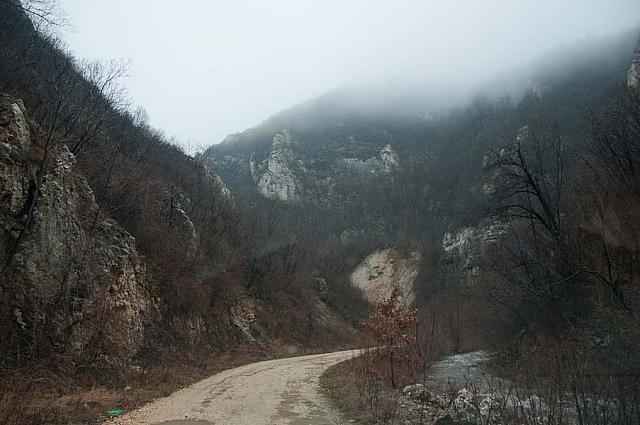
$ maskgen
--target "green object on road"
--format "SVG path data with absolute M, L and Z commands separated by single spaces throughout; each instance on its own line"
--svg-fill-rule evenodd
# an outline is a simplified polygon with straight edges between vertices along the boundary
M 124 411 L 123 409 L 112 409 L 107 411 L 107 414 L 116 416 L 121 415 L 125 412 Z

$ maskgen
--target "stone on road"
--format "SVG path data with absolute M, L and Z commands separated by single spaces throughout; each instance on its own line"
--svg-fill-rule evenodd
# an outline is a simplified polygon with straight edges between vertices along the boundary
M 282 424 L 303 425 L 330 425 L 347 423 L 331 405 L 329 401 L 321 392 L 319 385 L 319 377 L 329 366 L 357 355 L 358 349 L 331 353 L 264 361 L 224 371 L 176 392 L 169 396 L 150 403 L 128 414 L 110 422 L 114 425 L 128 425 L 132 424 L 151 425 L 278 425 Z

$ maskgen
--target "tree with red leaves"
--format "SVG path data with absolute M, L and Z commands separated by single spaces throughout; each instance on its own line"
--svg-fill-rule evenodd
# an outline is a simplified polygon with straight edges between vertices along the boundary
M 395 285 L 389 297 L 378 304 L 364 324 L 365 328 L 371 333 L 375 340 L 375 347 L 368 352 L 369 362 L 368 373 L 380 378 L 389 380 L 393 388 L 397 387 L 397 366 L 409 366 L 419 361 L 416 333 L 417 309 L 408 311 L 400 301 L 402 293 L 398 285 Z

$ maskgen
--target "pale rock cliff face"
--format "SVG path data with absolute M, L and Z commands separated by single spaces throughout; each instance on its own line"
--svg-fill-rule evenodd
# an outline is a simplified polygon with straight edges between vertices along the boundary
M 401 303 L 406 307 L 410 307 L 415 300 L 414 283 L 419 271 L 421 260 L 420 252 L 401 253 L 397 248 L 386 248 L 372 253 L 361 262 L 352 273 L 350 277 L 352 285 L 362 290 L 364 297 L 373 305 L 389 297 L 395 285 L 398 285 L 402 293 Z
M 365 159 L 351 158 L 342 158 L 338 160 L 338 166 L 342 169 L 363 174 L 370 174 L 374 175 L 379 174 L 387 175 L 390 174 L 400 166 L 398 155 L 393 149 L 391 145 L 387 143 L 379 152 L 379 156 Z
M 628 86 L 632 88 L 640 89 L 640 43 L 639 41 L 633 59 L 628 72 Z
M 396 152 L 392 148 L 390 144 L 387 144 L 380 152 L 382 171 L 386 173 L 390 173 L 396 169 L 400 165 L 398 156 Z
M 2 329 L 16 329 L 8 345 L 27 346 L 38 338 L 37 345 L 48 339 L 50 345 L 69 350 L 79 356 L 91 355 L 95 362 L 104 361 L 111 365 L 124 364 L 136 353 L 142 344 L 145 324 L 153 313 L 154 307 L 145 285 L 146 275 L 144 265 L 136 250 L 134 239 L 115 222 L 101 215 L 86 180 L 75 168 L 75 158 L 63 144 L 49 146 L 44 166 L 45 150 L 37 126 L 27 120 L 23 104 L 0 94 L 0 221 L 3 227 L 0 232 L 0 255 L 2 262 L 0 280 L 0 302 Z
M 453 276 L 465 280 L 476 277 L 481 273 L 482 267 L 481 260 L 488 249 L 494 244 L 498 242 L 507 231 L 507 227 L 504 223 L 496 222 L 485 222 L 476 227 L 471 226 L 459 228 L 453 231 L 445 233 L 442 240 L 443 260 L 448 273 Z
M 207 167 L 205 167 L 205 175 L 206 179 L 215 190 L 217 193 L 221 194 L 223 199 L 231 204 L 234 209 L 236 207 L 234 198 L 230 190 L 220 176 Z
M 203 159 L 220 173 L 228 184 L 238 193 L 256 194 L 262 197 L 295 205 L 305 204 L 323 208 L 340 208 L 352 200 L 352 190 L 355 184 L 379 187 L 390 182 L 401 167 L 400 159 L 391 143 L 391 138 L 375 134 L 365 134 L 362 140 L 353 135 L 332 134 L 300 134 L 285 128 L 277 131 L 270 129 L 266 132 L 248 131 L 244 133 L 230 135 L 219 145 L 213 146 L 203 154 Z
M 241 297 L 235 305 L 231 307 L 230 311 L 231 315 L 231 321 L 235 327 L 239 330 L 244 340 L 251 343 L 257 343 L 264 339 L 264 335 L 262 335 L 261 328 L 258 326 L 256 314 L 256 306 L 254 300 L 247 297 Z
M 250 169 L 252 177 L 256 183 L 260 194 L 269 199 L 276 199 L 284 202 L 288 202 L 292 203 L 300 200 L 300 195 L 302 190 L 301 183 L 294 173 L 294 169 L 299 168 L 296 158 L 291 146 L 294 142 L 291 139 L 289 132 L 283 131 L 274 136 L 270 153 L 267 159 L 260 164 L 256 164 L 252 157 L 250 164 Z

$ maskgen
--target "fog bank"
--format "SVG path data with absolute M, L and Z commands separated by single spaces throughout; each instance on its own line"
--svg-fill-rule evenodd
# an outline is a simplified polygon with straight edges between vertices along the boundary
M 62 34 L 76 55 L 82 58 L 131 58 L 132 67 L 127 84 L 134 102 L 146 107 L 153 125 L 178 138 L 189 149 L 221 141 L 225 135 L 257 124 L 279 110 L 339 87 L 372 85 L 384 92 L 393 92 L 395 85 L 437 85 L 454 88 L 470 87 L 509 69 L 527 69 L 532 60 L 562 45 L 569 45 L 583 39 L 621 31 L 637 24 L 640 19 L 640 5 L 637 0 L 447 0 L 408 0 L 397 2 L 379 0 L 221 1 L 194 0 L 179 2 L 165 0 L 107 1 L 63 0 L 62 5 L 74 31 Z

